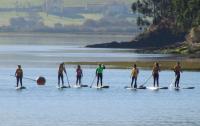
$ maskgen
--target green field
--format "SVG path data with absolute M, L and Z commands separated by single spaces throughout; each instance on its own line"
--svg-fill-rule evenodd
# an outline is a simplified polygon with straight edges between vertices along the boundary
M 96 14 L 92 13 L 88 13 L 86 14 L 82 13 L 78 14 L 80 15 L 84 18 L 81 18 L 61 17 L 54 15 L 48 14 L 48 16 L 45 12 L 41 12 L 37 14 L 42 18 L 42 20 L 46 26 L 53 27 L 57 23 L 59 23 L 63 25 L 82 25 L 86 20 L 90 19 L 94 20 L 98 20 L 102 18 L 103 16 L 103 14 L 97 13 Z M 33 6 L 37 5 L 41 5 L 44 4 L 45 0 L 0 0 L 0 8 L 15 8 L 16 6 L 17 1 L 18 1 L 18 5 L 22 8 L 23 7 L 28 7 L 29 5 Z M 29 16 L 29 14 L 25 12 L 18 12 L 12 11 L 14 12 L 9 11 L 7 12 L 0 12 L 0 27 L 3 26 L 8 26 L 10 23 L 10 19 L 16 17 L 25 17 L 25 18 Z M 64 0 L 64 5 L 67 7 L 72 6 L 70 7 L 80 6 L 84 7 L 88 4 L 86 3 L 95 4 L 103 4 L 107 2 L 109 2 L 112 0 Z M 130 4 L 135 0 L 113 0 L 115 1 L 124 2 L 128 4 Z M 134 19 L 130 18 L 127 18 L 127 20 L 131 21 Z
M 61 17 L 54 15 L 50 15 L 52 14 L 47 15 L 46 13 L 42 12 L 37 14 L 42 17 L 42 20 L 46 26 L 52 27 L 55 25 L 53 24 L 59 23 L 65 25 L 80 25 L 84 23 L 84 21 L 86 21 L 88 19 L 98 20 L 102 18 L 104 16 L 101 14 L 80 14 L 85 18 L 78 18 L 74 19 L 74 18 Z M 0 12 L 1 17 L 0 18 L 0 26 L 8 26 L 10 23 L 10 19 L 16 17 L 28 17 L 28 13 L 24 12 L 17 12 L 17 13 L 13 11 L 14 12 Z
M 18 5 L 22 6 L 20 7 L 25 7 L 29 5 L 29 2 L 30 1 L 30 3 L 32 6 L 37 5 L 42 5 L 44 0 L 5 0 L 0 0 L 0 8 L 9 8 L 7 7 L 12 8 L 16 7 L 16 5 L 17 1 L 18 1 Z
M 33 6 L 34 5 L 41 5 L 46 1 L 44 0 L 0 0 L 0 8 L 12 8 L 16 7 L 16 1 L 18 1 L 18 3 L 21 7 L 25 7 L 29 6 L 29 4 Z M 97 4 L 102 4 L 106 2 L 110 2 L 112 0 L 64 0 L 64 5 L 67 6 L 73 6 L 71 7 L 78 6 L 85 6 L 88 4 L 86 3 Z M 135 0 L 114 0 L 116 1 L 123 2 L 127 4 L 131 4 L 133 1 L 137 1 Z

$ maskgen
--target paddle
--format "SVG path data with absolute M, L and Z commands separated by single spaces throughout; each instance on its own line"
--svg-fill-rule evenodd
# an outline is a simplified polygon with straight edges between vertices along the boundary
M 151 79 L 152 75 L 143 83 L 143 84 L 138 87 L 141 87 L 139 88 L 144 87 L 145 84 L 147 84 L 147 82 Z
M 95 75 L 90 87 L 91 89 L 96 78 L 96 75 Z
M 175 77 L 172 81 L 170 85 L 170 87 L 171 89 L 174 83 L 175 85 L 175 83 L 177 76 L 175 76 Z
M 46 81 L 46 79 L 44 77 L 40 76 L 38 77 L 36 78 L 38 79 L 27 78 L 29 77 L 22 77 L 25 79 L 30 80 L 35 82 L 39 85 L 45 85 Z M 16 77 L 15 75 L 11 75 L 9 76 Z
M 66 71 L 65 75 L 66 73 L 67 83 L 68 81 L 68 86 L 71 87 L 69 83 L 69 79 Z
M 23 77 L 23 78 L 28 80 L 37 81 L 37 80 L 30 78 L 26 77 Z M 11 75 L 9 76 L 16 77 L 15 75 Z

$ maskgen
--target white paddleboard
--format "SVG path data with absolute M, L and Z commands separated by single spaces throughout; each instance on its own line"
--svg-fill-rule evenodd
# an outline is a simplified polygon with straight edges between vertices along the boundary
M 23 86 L 21 87 L 16 87 L 16 90 L 20 90 L 25 89 L 27 88 Z
M 128 87 L 125 89 L 130 90 L 137 90 L 137 88 Z
M 138 87 L 136 88 L 128 86 L 123 87 L 128 90 L 133 90 L 142 89 L 146 89 L 146 87 Z
M 89 87 L 87 86 L 89 85 L 75 85 L 72 87 L 77 88 Z
M 159 90 L 159 87 L 147 87 L 147 89 L 154 90 Z
M 81 86 L 79 85 L 74 85 L 73 88 L 81 88 Z
M 103 86 L 97 86 L 99 87 L 95 86 L 92 88 L 100 89 L 104 89 L 105 87 L 105 89 L 110 87 L 105 85 Z

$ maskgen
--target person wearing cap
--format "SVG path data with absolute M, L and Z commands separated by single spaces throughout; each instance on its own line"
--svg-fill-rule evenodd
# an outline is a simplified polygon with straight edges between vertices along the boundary
M 103 78 L 103 71 L 105 68 L 106 67 L 102 64 L 99 64 L 99 65 L 96 69 L 97 85 L 98 88 L 99 82 L 100 80 L 101 86 L 102 88 Z
M 22 88 L 22 86 L 23 72 L 22 67 L 21 69 L 21 65 L 18 65 L 18 66 L 15 73 L 16 80 L 17 82 L 16 83 L 16 87 L 20 86 L 19 85 L 19 81 Z
M 62 86 L 64 86 L 64 84 L 63 71 L 66 75 L 66 70 L 64 64 L 65 63 L 61 63 L 59 66 L 58 73 L 58 85 L 60 88 L 60 79 L 62 82 Z

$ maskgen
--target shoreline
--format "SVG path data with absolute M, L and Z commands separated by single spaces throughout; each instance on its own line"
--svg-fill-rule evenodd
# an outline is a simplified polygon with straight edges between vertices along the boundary
M 123 69 L 132 68 L 133 64 L 137 64 L 138 67 L 144 69 L 150 69 L 152 68 L 155 61 L 124 61 L 114 62 L 116 61 L 112 61 L 108 62 L 106 61 L 104 62 L 65 62 L 66 65 L 83 65 L 96 66 L 100 63 L 106 65 L 108 69 L 109 68 L 113 69 L 116 68 Z M 193 60 L 187 59 L 189 60 L 180 61 L 182 68 L 182 70 L 193 71 L 200 71 L 200 59 L 191 59 Z M 156 61 L 160 64 L 161 70 L 172 70 L 177 61 L 173 60 L 168 60 L 170 61 L 164 60 L 166 61 Z
M 133 36 L 135 35 L 136 37 L 136 34 L 131 33 L 127 32 L 0 32 L 0 36 L 13 35 L 19 35 L 17 36 L 24 35 L 118 35 L 127 36 L 125 35 L 129 36 Z

